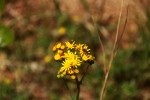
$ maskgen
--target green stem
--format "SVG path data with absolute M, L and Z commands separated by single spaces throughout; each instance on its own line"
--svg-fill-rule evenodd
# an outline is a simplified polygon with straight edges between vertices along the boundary
M 79 100 L 80 90 L 80 85 L 81 85 L 84 78 L 90 65 L 88 65 L 85 72 L 82 77 L 80 81 L 75 73 L 76 79 L 75 77 L 77 88 L 77 93 L 76 100 Z
M 76 79 L 75 77 L 77 87 L 77 91 L 76 100 L 79 100 L 80 90 L 80 82 L 77 77 L 77 76 L 76 74 Z

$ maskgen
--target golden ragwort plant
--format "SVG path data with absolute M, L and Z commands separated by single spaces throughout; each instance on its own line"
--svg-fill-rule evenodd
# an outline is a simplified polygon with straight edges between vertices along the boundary
M 71 41 L 71 42 L 68 41 L 64 43 L 60 43 L 60 42 L 55 45 L 54 44 L 53 51 L 55 52 L 54 59 L 57 61 L 61 62 L 61 66 L 62 65 L 59 70 L 57 76 L 59 78 L 63 78 L 65 76 L 70 76 L 71 78 L 72 79 L 76 81 L 77 91 L 76 100 L 79 100 L 80 91 L 80 87 L 84 78 L 89 67 L 90 64 L 91 66 L 94 62 L 94 57 L 95 56 L 91 55 L 90 50 L 86 44 L 82 44 L 78 43 L 80 44 L 75 43 L 75 41 Z M 80 81 L 77 75 L 79 72 L 79 67 L 81 67 L 83 63 L 87 63 L 89 64 L 84 72 L 84 73 L 81 78 Z M 73 100 L 71 93 L 70 92 L 70 96 L 72 100 Z M 69 88 L 66 83 L 67 88 L 69 89 Z
M 61 61 L 61 65 L 62 65 L 59 70 L 57 76 L 58 78 L 62 78 L 66 75 L 68 75 L 72 78 L 70 79 L 74 79 L 78 76 L 76 74 L 80 73 L 79 72 L 79 67 L 80 67 L 82 63 L 92 63 L 94 59 L 94 56 L 91 55 L 90 50 L 86 44 L 76 44 L 74 41 L 70 42 L 68 41 L 63 44 L 64 43 L 60 43 L 60 42 L 55 45 L 54 44 L 53 51 L 55 51 L 54 59 L 58 61 Z

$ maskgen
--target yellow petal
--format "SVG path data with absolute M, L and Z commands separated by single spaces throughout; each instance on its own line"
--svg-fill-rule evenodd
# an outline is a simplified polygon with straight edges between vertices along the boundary
M 75 73 L 79 73 L 79 70 L 77 69 L 74 70 Z
M 68 74 L 73 74 L 74 73 L 71 69 L 70 71 L 69 69 Z
M 59 54 L 56 54 L 54 57 L 55 60 L 60 60 L 61 58 Z
M 75 79 L 77 77 L 75 75 L 71 75 L 71 79 Z
M 61 50 L 56 51 L 60 54 L 62 54 L 64 52 Z
M 60 75 L 57 75 L 57 78 L 60 78 Z
M 55 46 L 58 48 L 62 47 L 61 46 L 61 43 L 59 43 Z
M 56 46 L 54 46 L 52 50 L 55 51 L 56 50 Z
M 64 49 L 66 47 L 63 45 L 62 44 L 61 49 Z
M 82 59 L 85 61 L 89 60 L 87 59 L 89 58 L 85 55 L 83 55 Z

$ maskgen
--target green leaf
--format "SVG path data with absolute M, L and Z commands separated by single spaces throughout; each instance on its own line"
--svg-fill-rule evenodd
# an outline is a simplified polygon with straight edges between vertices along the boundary
M 8 45 L 12 43 L 14 39 L 14 35 L 12 30 L 7 27 L 6 27 L 2 25 L 0 25 L 0 47 L 3 47 Z
M 0 0 L 0 15 L 1 13 L 2 12 L 4 8 L 5 0 Z

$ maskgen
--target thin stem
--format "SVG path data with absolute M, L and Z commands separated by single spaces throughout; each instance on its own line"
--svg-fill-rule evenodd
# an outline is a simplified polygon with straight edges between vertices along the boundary
M 90 65 L 89 64 L 86 68 L 86 69 L 80 81 L 79 82 L 81 85 L 82 83 L 82 82 L 87 72 Z
M 104 93 L 106 88 L 106 85 L 108 78 L 111 66 L 113 61 L 114 56 L 114 52 L 111 56 L 109 64 L 108 69 L 106 72 L 104 82 L 102 87 L 100 96 L 100 100 L 103 100 Z
M 103 65 L 104 63 L 104 68 L 106 68 L 106 56 L 105 49 L 103 43 L 101 39 L 101 37 L 99 33 L 99 31 L 95 22 L 92 16 L 91 16 L 93 23 L 97 31 L 96 30 L 96 35 L 97 33 L 98 37 L 102 51 L 103 52 L 102 55 L 103 53 L 104 62 Z
M 119 15 L 117 27 L 116 34 L 115 41 L 112 52 L 113 54 L 115 51 L 115 49 L 117 44 L 119 33 L 119 29 L 121 21 L 122 12 L 123 8 L 123 4 L 124 2 L 123 1 L 125 0 L 122 0 L 120 13 Z
M 75 77 L 77 88 L 77 93 L 76 100 L 79 100 L 80 90 L 80 83 L 76 74 L 76 79 Z
M 107 82 L 110 71 L 110 70 L 112 66 L 112 64 L 114 57 L 116 54 L 115 50 L 117 43 L 119 33 L 119 29 L 120 25 L 122 12 L 123 8 L 123 2 L 124 4 L 123 0 L 122 0 L 120 14 L 119 15 L 117 27 L 116 35 L 114 44 L 111 55 L 110 60 L 108 66 L 108 68 L 106 72 L 104 82 L 102 87 L 100 96 L 100 100 L 103 100 L 104 94 L 106 87 Z
M 125 31 L 126 25 L 127 25 L 128 17 L 128 11 L 129 5 L 127 5 L 127 10 L 126 14 L 125 23 L 123 27 L 123 31 L 122 31 L 120 36 L 117 42 L 118 44 L 117 48 L 116 46 L 116 51 L 117 51 L 120 45 L 121 40 Z
M 75 77 L 77 88 L 77 93 L 76 100 L 79 100 L 80 91 L 80 87 L 85 76 L 90 65 L 88 65 L 80 81 L 75 73 L 76 79 Z

